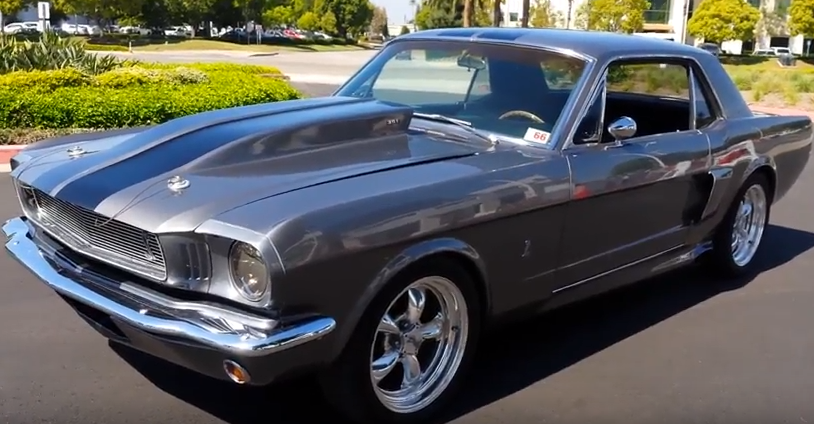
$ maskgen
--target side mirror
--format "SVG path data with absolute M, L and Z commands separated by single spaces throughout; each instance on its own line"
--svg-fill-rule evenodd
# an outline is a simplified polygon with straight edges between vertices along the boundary
M 614 138 L 618 142 L 633 137 L 637 131 L 637 124 L 632 118 L 625 116 L 618 118 L 608 126 L 608 131 Z

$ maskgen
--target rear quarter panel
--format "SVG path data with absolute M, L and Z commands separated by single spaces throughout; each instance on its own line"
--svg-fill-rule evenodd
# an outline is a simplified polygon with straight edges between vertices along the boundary
M 812 137 L 812 123 L 808 117 L 798 116 L 781 116 L 762 114 L 719 121 L 709 131 L 712 160 L 710 167 L 711 175 L 717 176 L 711 189 L 707 207 L 710 212 L 694 230 L 690 238 L 689 242 L 700 242 L 709 236 L 723 219 L 728 209 L 736 199 L 738 191 L 747 179 L 755 172 L 766 172 L 774 188 L 773 202 L 777 202 L 784 197 L 799 178 L 810 157 Z

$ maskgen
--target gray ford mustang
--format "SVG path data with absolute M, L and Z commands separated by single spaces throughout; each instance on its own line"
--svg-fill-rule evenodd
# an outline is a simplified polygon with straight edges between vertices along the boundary
M 241 384 L 264 385 L 299 372 L 316 372 L 329 401 L 358 422 L 420 422 L 438 411 L 457 390 L 470 366 L 480 335 L 508 319 L 541 312 L 692 263 L 701 262 L 725 278 L 748 272 L 767 230 L 771 206 L 787 193 L 808 163 L 813 135 L 810 118 L 753 114 L 716 58 L 694 47 L 642 37 L 578 31 L 477 28 L 426 31 L 394 39 L 332 96 L 222 110 L 177 119 L 157 126 L 59 138 L 32 145 L 11 161 L 23 215 L 4 225 L 8 252 L 61 296 L 86 321 L 107 338 L 210 376 Z

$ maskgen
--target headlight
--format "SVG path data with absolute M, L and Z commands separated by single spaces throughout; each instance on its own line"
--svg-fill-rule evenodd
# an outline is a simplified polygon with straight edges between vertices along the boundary
M 269 288 L 270 280 L 267 268 L 260 252 L 251 245 L 241 242 L 236 242 L 232 247 L 230 253 L 230 259 L 231 278 L 233 286 L 243 297 L 251 301 L 258 301 L 265 295 Z

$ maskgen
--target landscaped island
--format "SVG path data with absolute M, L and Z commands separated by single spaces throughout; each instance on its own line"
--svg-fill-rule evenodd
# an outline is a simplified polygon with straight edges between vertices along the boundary
M 278 69 L 262 66 L 227 64 L 162 64 L 144 63 L 88 53 L 80 42 L 47 34 L 39 42 L 21 42 L 6 38 L 0 44 L 0 144 L 30 143 L 39 139 L 70 133 L 155 124 L 183 116 L 217 109 L 301 98 L 300 93 L 288 84 Z

